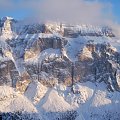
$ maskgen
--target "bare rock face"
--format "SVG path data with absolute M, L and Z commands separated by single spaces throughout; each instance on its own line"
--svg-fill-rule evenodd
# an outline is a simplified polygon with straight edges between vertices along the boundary
M 64 30 L 63 34 L 64 33 L 63 35 L 66 37 L 77 38 L 79 36 L 94 36 L 98 37 L 102 36 L 115 37 L 114 33 L 113 33 L 111 28 L 107 27 L 99 28 L 101 29 L 96 29 L 95 27 L 87 25 L 82 25 L 79 27 L 72 25 L 74 26 L 70 25 L 69 26 L 65 26 L 63 32 Z
M 37 57 L 40 53 L 41 52 L 44 50 L 51 48 L 56 49 L 61 49 L 62 48 L 62 44 L 65 45 L 67 44 L 67 40 L 62 40 L 61 38 L 57 37 L 52 37 L 48 38 L 39 38 L 33 42 L 33 43 L 26 51 L 25 49 L 24 58 L 25 60 L 35 57 Z
M 18 81 L 21 81 L 28 80 L 28 76 L 29 76 L 27 73 L 23 72 L 23 74 L 20 74 L 19 72 L 19 68 L 16 67 L 18 67 L 16 62 L 15 61 L 13 53 L 10 46 L 8 45 L 6 41 L 0 41 L 0 46 L 1 44 L 0 49 L 0 85 L 7 85 L 12 87 L 16 87 L 16 83 L 17 85 Z
M 57 78 L 59 83 L 63 82 L 64 83 L 67 85 L 70 85 L 71 83 L 71 62 L 67 60 L 67 61 L 63 59 L 59 58 L 57 59 L 56 59 L 53 61 L 49 61 L 49 60 L 44 62 L 42 66 L 42 71 L 43 71 L 49 74 L 55 76 L 53 77 Z
M 89 45 L 87 44 L 86 46 L 89 50 L 90 54 L 87 58 L 83 53 L 80 54 L 79 61 L 78 60 L 75 64 L 75 78 L 77 82 L 77 80 L 84 81 L 100 82 L 104 81 L 108 86 L 108 89 L 111 90 L 119 90 L 120 88 L 119 83 L 118 84 L 117 80 L 119 81 L 119 77 L 117 77 L 117 75 L 119 76 L 119 67 L 118 67 L 120 63 L 118 58 L 120 57 L 119 53 L 113 50 L 110 44 L 99 44 Z
M 1 53 L 2 59 L 6 56 L 10 60 L 4 60 L 0 62 L 0 68 L 1 72 L 0 73 L 1 79 L 0 83 L 10 83 L 7 81 L 12 81 L 11 85 L 17 82 L 12 82 L 18 80 L 17 86 L 21 86 L 20 91 L 24 91 L 29 84 L 30 80 L 34 80 L 36 79 L 45 85 L 52 87 L 57 83 L 62 83 L 68 86 L 73 84 L 77 82 L 84 82 L 88 81 L 95 82 L 104 82 L 107 84 L 107 88 L 112 91 L 116 90 L 120 91 L 120 66 L 119 68 L 120 62 L 120 53 L 107 42 L 106 43 L 92 40 L 89 40 L 93 38 L 99 40 L 103 38 L 109 40 L 109 38 L 114 40 L 115 36 L 111 28 L 105 27 L 95 27 L 87 25 L 77 25 L 79 26 L 60 24 L 33 24 L 31 25 L 23 25 L 21 30 L 18 29 L 16 33 L 18 36 L 11 39 L 7 42 L 12 52 L 4 50 L 4 53 Z M 0 22 L 1 33 L 7 34 L 11 32 L 13 33 L 12 23 L 13 19 L 8 18 L 1 21 Z M 75 56 L 70 56 L 70 54 L 75 54 Z M 17 74 L 21 72 L 21 71 L 25 74 Z M 26 85 L 24 87 L 24 81 Z M 72 47 L 68 46 L 72 45 Z M 74 61 L 74 57 L 76 57 Z M 52 53 L 51 50 L 49 50 L 52 49 Z M 52 56 L 52 58 L 49 57 Z
M 13 25 L 15 22 L 15 20 L 13 18 L 9 17 L 3 17 L 0 21 L 0 30 L 1 28 L 0 32 L 1 30 L 0 35 L 4 36 L 5 39 L 8 40 L 6 39 L 11 39 L 12 38 L 14 34 Z
M 115 51 L 115 50 L 111 45 L 107 43 L 101 44 L 96 44 L 88 42 L 83 48 L 82 52 L 81 50 L 78 56 L 78 62 L 77 60 L 73 65 L 72 63 L 69 59 L 60 57 L 50 60 L 52 59 L 46 59 L 42 62 L 41 66 L 38 67 L 37 64 L 32 66 L 30 65 L 25 67 L 32 68 L 30 69 L 32 70 L 27 72 L 32 75 L 32 73 L 36 74 L 37 77 L 38 73 L 38 68 L 39 69 L 41 70 L 39 72 L 40 73 L 39 77 L 39 81 L 43 82 L 42 83 L 47 85 L 50 86 L 50 80 L 53 87 L 54 84 L 57 79 L 58 83 L 63 83 L 68 86 L 74 83 L 79 81 L 82 82 L 88 81 L 95 82 L 104 82 L 107 84 L 107 88 L 111 91 L 118 90 L 118 92 L 120 88 L 119 71 L 119 67 L 118 67 L 120 63 L 119 59 L 120 55 L 119 53 Z M 55 80 L 53 83 L 53 79 Z
M 24 60 L 27 60 L 28 59 L 37 57 L 39 55 L 39 51 L 38 50 L 34 51 L 33 49 L 29 49 L 31 50 L 26 50 L 24 56 Z
M 42 24 L 34 24 L 30 25 L 26 25 L 24 26 L 22 32 L 21 30 L 20 34 L 31 34 L 44 33 L 46 28 L 44 24 L 40 25 Z
M 68 86 L 72 84 L 72 79 L 71 75 L 72 67 L 71 63 L 68 59 L 64 59 L 60 57 L 56 57 L 58 58 L 55 58 L 51 60 L 52 59 L 47 59 L 43 60 L 41 64 L 38 67 L 38 63 L 34 64 L 28 64 L 27 62 L 26 67 L 26 69 L 29 74 L 31 77 L 31 78 L 35 80 L 36 79 L 42 83 L 43 84 L 51 87 L 55 85 L 57 83 L 63 83 Z
M 45 32 L 48 33 L 53 33 L 54 30 L 55 32 L 60 34 L 65 37 L 76 38 L 79 36 L 94 36 L 99 37 L 104 36 L 111 37 L 115 37 L 115 35 L 110 27 L 107 26 L 98 28 L 94 26 L 90 25 L 74 25 L 70 24 L 72 25 L 68 24 L 68 25 L 60 23 L 56 24 L 58 23 L 51 23 L 53 24 L 46 23 L 45 26 Z
M 5 60 L 7 61 L 0 62 L 0 85 L 7 84 L 7 85 L 15 87 L 16 82 L 19 78 L 19 76 L 18 71 L 17 71 L 15 66 L 12 60 Z

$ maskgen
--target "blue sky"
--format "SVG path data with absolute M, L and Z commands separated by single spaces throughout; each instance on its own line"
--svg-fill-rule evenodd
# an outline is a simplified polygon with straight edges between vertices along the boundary
M 23 19 L 27 17 L 29 17 L 35 14 L 36 11 L 33 9 L 39 8 L 39 5 L 41 5 L 43 1 L 46 1 L 46 5 L 47 4 L 47 0 L 4 0 L 0 0 L 0 17 L 6 16 L 10 16 L 15 18 L 18 19 Z M 110 8 L 111 14 L 113 15 L 115 22 L 116 22 L 120 23 L 120 0 L 96 0 L 97 1 L 103 4 L 103 5 L 106 4 L 106 7 L 103 12 L 104 12 L 108 11 L 106 10 Z M 95 0 L 87 0 L 90 2 L 92 3 L 90 4 L 94 4 L 92 2 Z M 111 7 L 109 7 L 107 9 L 107 5 Z M 32 3 L 33 5 L 34 7 L 32 7 Z M 41 17 L 43 14 L 42 12 Z M 49 3 L 48 1 L 48 6 L 49 4 Z M 36 5 L 38 7 L 35 7 Z M 83 9 L 82 9 L 83 11 L 85 10 Z M 81 0 L 84 1 L 86 0 Z M 37 12 L 39 13 L 38 10 Z M 62 0 L 58 0 L 60 1 Z M 81 10 L 80 8 L 79 10 Z M 51 1 L 49 0 L 48 0 L 49 1 Z
M 16 8 L 12 9 L 8 7 L 5 6 L 8 6 L 4 4 L 12 4 L 13 6 L 17 5 L 15 6 L 17 7 L 19 3 L 24 4 L 24 0 L 8 0 L 10 2 L 7 2 L 7 0 L 4 1 L 5 0 L 1 1 L 1 5 L 2 7 L 2 3 L 4 8 L 1 10 L 1 8 L 0 9 L 1 13 L 0 11 L 0 17 L 8 16 L 18 19 L 24 19 L 26 17 L 30 16 L 32 12 L 32 10 L 25 8 L 20 7 Z
M 116 20 L 120 23 L 120 0 L 98 0 L 104 3 L 109 3 L 107 2 L 111 3 L 112 7 L 112 9 L 113 15 L 114 15 Z

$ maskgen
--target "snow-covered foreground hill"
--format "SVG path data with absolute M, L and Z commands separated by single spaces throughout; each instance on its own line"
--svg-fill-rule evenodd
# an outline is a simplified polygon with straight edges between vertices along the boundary
M 10 17 L 5 17 L 0 20 L 0 113 L 4 120 L 18 119 L 29 120 L 88 120 L 120 120 L 120 110 L 119 112 L 120 104 L 120 45 L 120 38 L 113 29 L 108 26 L 79 25 L 74 25 L 58 23 L 44 23 L 24 24 L 20 21 L 15 20 Z
M 22 112 L 22 114 L 28 114 L 28 113 L 34 116 L 36 116 L 36 119 L 45 120 L 119 120 L 120 116 L 119 107 L 120 109 L 120 102 L 119 100 L 120 96 L 119 92 L 108 92 L 106 89 L 106 85 L 103 83 L 96 84 L 96 85 L 90 82 L 76 84 L 73 90 L 78 92 L 74 93 L 72 92 L 70 87 L 66 87 L 65 85 L 57 85 L 52 88 L 48 88 L 42 85 L 41 83 L 37 82 L 32 82 L 29 86 L 24 95 L 16 91 L 12 88 L 7 86 L 1 86 L 0 89 L 0 112 L 6 113 L 9 112 L 13 112 L 11 113 L 18 112 Z

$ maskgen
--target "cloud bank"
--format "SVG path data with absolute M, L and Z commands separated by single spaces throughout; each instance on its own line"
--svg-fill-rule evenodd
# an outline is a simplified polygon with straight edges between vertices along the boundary
M 31 13 L 31 18 L 28 20 L 35 21 L 33 20 L 44 21 L 58 21 L 70 23 L 76 23 L 95 24 L 103 24 L 110 23 L 114 18 L 112 14 L 112 6 L 110 3 L 106 4 L 104 4 L 100 2 L 97 0 L 19 0 L 15 2 L 15 0 L 0 0 L 0 10 L 4 12 L 5 11 L 14 11 L 14 12 L 18 10 L 29 10 Z

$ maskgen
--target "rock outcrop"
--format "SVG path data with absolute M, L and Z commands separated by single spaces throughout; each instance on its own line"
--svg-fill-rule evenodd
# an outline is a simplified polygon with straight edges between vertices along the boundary
M 14 63 L 13 62 L 12 60 L 5 58 L 4 61 L 0 61 L 0 85 L 4 85 L 5 84 L 10 86 L 15 87 L 16 85 L 17 80 L 19 80 L 19 75 Z

